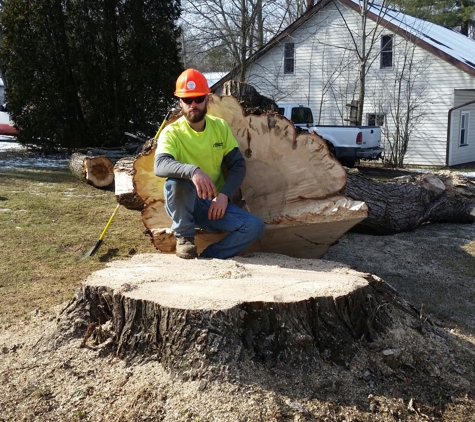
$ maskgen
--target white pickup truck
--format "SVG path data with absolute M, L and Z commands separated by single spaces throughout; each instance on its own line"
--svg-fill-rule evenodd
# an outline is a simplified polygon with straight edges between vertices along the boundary
M 333 155 L 343 164 L 349 167 L 353 167 L 357 160 L 376 160 L 381 158 L 384 150 L 381 146 L 381 129 L 377 126 L 344 126 L 314 125 L 313 120 L 313 114 L 311 108 L 296 104 L 278 104 L 278 112 L 293 122 L 295 126 L 301 130 L 305 130 L 316 133 L 324 139 Z

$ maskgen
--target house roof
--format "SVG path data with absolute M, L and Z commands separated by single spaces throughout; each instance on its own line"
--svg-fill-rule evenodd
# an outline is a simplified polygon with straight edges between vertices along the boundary
M 408 15 L 396 10 L 383 8 L 383 16 L 384 26 L 401 35 L 406 37 L 411 36 L 416 38 L 417 44 L 436 55 L 467 72 L 475 76 L 475 40 L 451 29 Z M 375 5 L 371 5 L 369 11 L 373 18 L 376 16 L 381 15 L 380 6 Z M 357 0 L 341 0 L 344 4 L 348 2 L 358 6 Z
M 403 13 L 397 10 L 385 8 L 370 2 L 368 17 L 374 21 L 379 20 L 383 26 L 403 37 L 410 38 L 420 46 L 453 65 L 470 74 L 475 76 L 475 40 L 450 29 L 441 26 Z M 246 67 L 261 57 L 311 18 L 317 13 L 336 0 L 321 0 L 305 12 L 302 16 L 273 38 L 264 46 L 250 57 L 245 63 Z M 218 87 L 238 74 L 240 68 L 236 68 L 214 84 L 212 88 Z M 360 5 L 358 0 L 338 0 L 338 2 L 347 6 L 358 12 Z
M 228 74 L 228 72 L 203 72 L 203 74 L 207 80 L 209 86 L 211 86 Z

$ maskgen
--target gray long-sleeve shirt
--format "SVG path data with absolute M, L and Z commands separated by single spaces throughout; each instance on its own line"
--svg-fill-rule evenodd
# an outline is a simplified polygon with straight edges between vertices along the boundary
M 232 199 L 242 183 L 246 173 L 246 165 L 244 157 L 238 148 L 235 148 L 224 156 L 223 162 L 228 172 L 226 180 L 220 192 L 227 195 L 229 199 Z M 194 172 L 198 167 L 194 165 L 183 163 L 177 160 L 170 154 L 163 153 L 155 155 L 154 168 L 155 175 L 159 177 L 174 178 L 191 179 Z

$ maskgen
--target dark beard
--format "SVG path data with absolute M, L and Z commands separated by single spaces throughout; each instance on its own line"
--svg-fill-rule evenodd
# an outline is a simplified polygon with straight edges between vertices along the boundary
M 185 117 L 189 123 L 197 123 L 204 119 L 204 115 L 205 116 L 207 111 L 205 107 L 203 110 L 196 114 L 188 112 L 184 112 Z

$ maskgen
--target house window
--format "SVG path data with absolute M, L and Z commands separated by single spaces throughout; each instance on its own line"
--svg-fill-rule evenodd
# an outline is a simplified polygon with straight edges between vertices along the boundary
M 367 125 L 370 126 L 380 126 L 380 127 L 384 126 L 384 122 L 385 116 L 384 114 L 379 114 L 373 113 L 375 114 L 367 114 Z
M 294 72 L 295 63 L 295 59 L 294 55 L 295 51 L 294 43 L 285 43 L 284 48 L 284 74 L 293 74 Z
M 469 116 L 469 112 L 462 112 L 461 115 L 460 124 L 459 145 L 460 146 L 464 146 L 468 145 L 468 132 Z
M 383 69 L 388 68 L 392 68 L 393 62 L 393 35 L 383 35 L 381 38 L 381 43 L 380 64 L 380 68 Z

